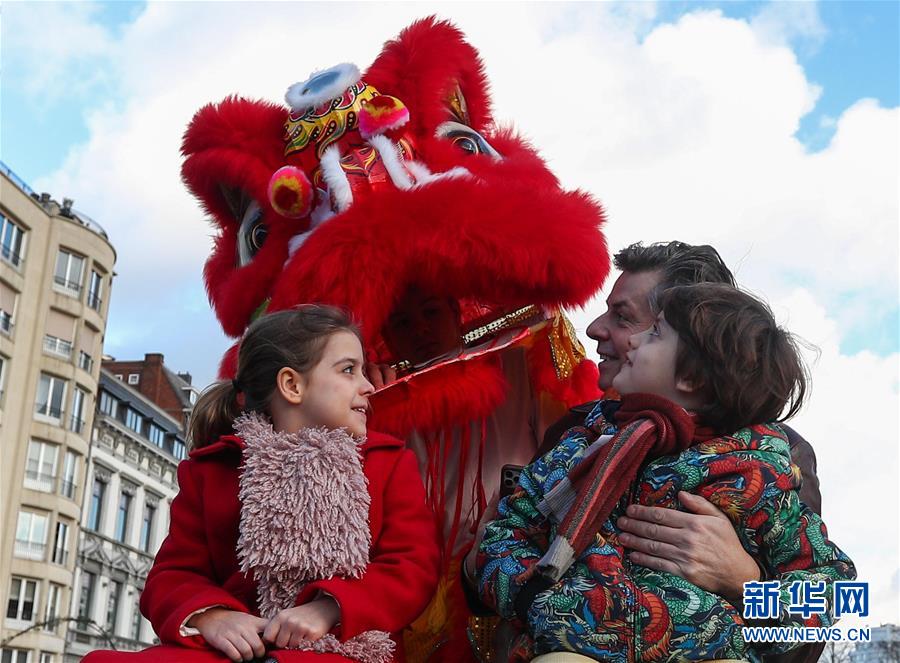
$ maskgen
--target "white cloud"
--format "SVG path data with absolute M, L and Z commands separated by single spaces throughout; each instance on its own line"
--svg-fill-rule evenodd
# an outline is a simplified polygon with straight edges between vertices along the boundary
M 768 43 L 783 45 L 796 42 L 802 47 L 810 49 L 819 49 L 827 35 L 827 30 L 821 19 L 816 1 L 805 0 L 789 2 L 771 2 L 764 6 L 750 21 L 751 26 L 761 39 Z
M 109 57 L 115 45 L 109 32 L 96 22 L 98 6 L 90 3 L 77 2 L 73 3 L 31 3 L 26 7 L 8 3 L 3 12 L 4 76 L 21 77 L 21 87 L 26 95 L 43 100 L 48 110 L 57 104 L 66 104 L 74 96 L 83 96 L 95 88 L 97 84 L 108 81 L 107 72 L 101 67 L 92 66 L 97 62 Z
M 593 191 L 607 205 L 609 246 L 674 238 L 717 246 L 745 286 L 768 295 L 793 329 L 822 347 L 812 400 L 796 424 L 818 451 L 827 522 L 834 536 L 858 561 L 861 577 L 887 586 L 897 569 L 897 356 L 842 355 L 838 349 L 844 335 L 877 310 L 897 306 L 898 227 L 898 111 L 862 99 L 836 119 L 835 137 L 825 150 L 810 155 L 794 137 L 801 118 L 813 108 L 821 91 L 807 79 L 790 44 L 822 38 L 814 6 L 769 5 L 751 22 L 727 19 L 718 11 L 696 11 L 646 32 L 655 7 L 630 11 L 627 5 L 489 5 L 344 4 L 162 3 L 152 5 L 113 42 L 84 15 L 77 34 L 95 37 L 107 63 L 102 75 L 116 80 L 120 98 L 115 105 L 98 103 L 90 114 L 90 140 L 70 152 L 62 169 L 34 185 L 75 202 L 107 228 L 119 254 L 108 339 L 116 352 L 163 351 L 174 368 L 191 370 L 205 383 L 227 344 L 201 299 L 200 274 L 209 246 L 201 212 L 178 181 L 180 137 L 194 110 L 233 92 L 280 101 L 286 87 L 316 69 L 350 59 L 365 68 L 385 41 L 413 19 L 436 11 L 455 20 L 482 53 L 494 89 L 496 117 L 514 122 L 540 148 L 566 185 Z M 877 605 L 879 619 L 896 621 L 897 592 L 888 588 Z M 63 52 L 52 67 L 33 64 L 43 83 L 59 80 L 68 55 Z M 580 313 L 575 322 L 583 330 L 590 314 Z

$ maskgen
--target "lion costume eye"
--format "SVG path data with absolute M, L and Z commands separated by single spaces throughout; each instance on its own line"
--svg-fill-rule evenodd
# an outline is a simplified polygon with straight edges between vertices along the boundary
M 437 127 L 436 132 L 436 136 L 446 138 L 461 149 L 466 155 L 480 154 L 484 154 L 496 159 L 502 158 L 500 154 L 477 132 L 471 128 L 458 122 L 448 121 Z
M 239 267 L 248 264 L 262 247 L 266 238 L 268 230 L 262 218 L 262 211 L 260 207 L 255 201 L 251 201 L 247 207 L 242 217 L 237 239 L 238 259 Z

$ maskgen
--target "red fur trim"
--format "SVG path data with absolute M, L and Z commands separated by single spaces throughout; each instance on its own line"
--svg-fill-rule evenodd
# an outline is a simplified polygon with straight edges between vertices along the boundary
M 220 231 L 214 239 L 214 248 L 204 268 L 204 279 L 210 300 L 226 334 L 237 337 L 244 331 L 252 314 L 267 296 L 287 257 L 287 240 L 299 230 L 306 227 L 307 222 L 287 220 L 273 211 L 268 200 L 267 189 L 270 178 L 283 161 L 283 146 L 280 136 L 286 111 L 273 104 L 230 97 L 218 104 L 205 106 L 194 117 L 185 135 L 182 150 L 186 157 L 181 172 L 188 189 L 199 199 Z M 235 191 L 236 197 L 243 193 L 256 201 L 264 215 L 269 234 L 266 242 L 251 264 L 237 268 L 237 232 L 240 222 L 222 194 L 223 186 Z
M 237 370 L 237 363 L 239 347 L 239 342 L 235 342 L 224 354 L 219 366 L 218 377 L 220 379 L 232 379 L 235 377 Z
M 185 161 L 182 168 L 182 176 L 189 190 L 198 197 L 221 229 L 235 223 L 232 212 L 223 199 L 220 188 L 222 184 L 249 192 L 259 202 L 266 201 L 266 187 L 273 172 L 284 163 L 281 135 L 287 109 L 270 103 L 231 96 L 216 104 L 208 104 L 197 112 L 186 130 L 182 145 Z
M 327 301 L 347 307 L 362 321 L 367 346 L 374 341 L 395 300 L 413 280 L 425 289 L 461 299 L 470 297 L 517 307 L 529 303 L 572 306 L 581 305 L 593 295 L 609 271 L 605 242 L 597 227 L 602 221 L 598 206 L 587 194 L 519 186 L 519 182 L 446 180 L 408 192 L 393 190 L 353 205 L 347 212 L 321 225 L 289 262 L 273 291 L 271 310 L 280 310 L 304 301 Z
M 372 398 L 372 416 L 368 427 L 404 438 L 413 429 L 425 433 L 451 428 L 458 423 L 487 417 L 504 399 L 508 387 L 497 357 L 489 357 L 457 363 L 417 376 L 413 380 L 376 393 Z
M 273 172 L 285 163 L 281 131 L 287 110 L 275 105 L 232 98 L 200 110 L 184 138 L 184 180 L 213 216 L 220 232 L 204 272 L 210 299 L 226 333 L 238 337 L 259 305 L 269 296 L 273 312 L 304 302 L 326 302 L 348 307 L 361 324 L 370 358 L 385 360 L 380 328 L 399 296 L 410 283 L 461 300 L 466 321 L 486 311 L 507 310 L 527 304 L 574 306 L 583 304 L 598 290 L 609 271 L 608 252 L 600 228 L 604 221 L 601 206 L 586 193 L 564 191 L 534 149 L 512 131 L 492 126 L 487 84 L 479 56 L 453 25 L 430 18 L 414 23 L 388 44 L 363 78 L 383 94 L 397 96 L 410 111 L 410 123 L 403 128 L 415 145 L 417 157 L 435 173 L 462 166 L 474 176 L 466 179 L 446 179 L 404 192 L 388 186 L 359 196 L 347 211 L 321 224 L 285 265 L 290 236 L 306 228 L 306 220 L 289 221 L 272 210 L 265 189 Z M 485 416 L 503 400 L 502 374 L 488 361 L 480 361 L 442 370 L 414 382 L 415 395 L 395 404 L 390 390 L 375 400 L 377 426 L 401 434 L 414 427 L 431 431 Z M 259 204 L 269 231 L 264 246 L 248 265 L 236 268 L 236 238 L 238 221 L 220 193 L 221 184 L 246 192 Z M 458 82 L 464 95 L 472 125 L 503 157 L 499 160 L 483 155 L 467 156 L 449 141 L 433 136 L 437 126 L 451 117 L 445 101 Z M 591 365 L 585 361 L 567 381 L 558 384 L 544 357 L 532 374 L 540 388 L 571 405 L 596 393 Z M 233 375 L 237 357 L 233 348 L 222 361 L 221 376 Z
M 465 97 L 472 127 L 479 131 L 485 129 L 491 121 L 487 81 L 482 63 L 476 50 L 466 42 L 462 33 L 448 21 L 439 21 L 433 16 L 415 22 L 401 32 L 397 39 L 387 42 L 382 52 L 363 76 L 363 80 L 372 85 L 381 93 L 398 97 L 410 110 L 410 126 L 416 135 L 432 135 L 435 127 L 451 118 L 447 111 L 445 99 L 457 81 Z

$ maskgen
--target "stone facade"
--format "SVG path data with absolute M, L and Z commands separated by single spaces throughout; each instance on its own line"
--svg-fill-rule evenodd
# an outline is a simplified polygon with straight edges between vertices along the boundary
M 36 194 L 4 165 L 0 163 L 0 436 L 2 442 L 0 526 L 2 530 L 0 553 L 0 603 L 5 609 L 0 636 L 6 658 L 43 663 L 61 663 L 65 640 L 66 618 L 72 598 L 79 522 L 89 455 L 89 440 L 99 377 L 102 344 L 116 254 L 104 231 L 84 215 L 74 210 L 69 199 L 59 204 L 47 194 Z

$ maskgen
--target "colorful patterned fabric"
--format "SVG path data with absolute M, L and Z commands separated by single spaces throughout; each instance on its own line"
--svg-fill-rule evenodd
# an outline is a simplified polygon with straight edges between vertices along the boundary
M 793 644 L 750 645 L 741 638 L 742 617 L 735 606 L 675 575 L 635 565 L 626 558 L 615 523 L 630 503 L 680 509 L 676 493 L 682 489 L 709 499 L 731 519 L 744 548 L 760 562 L 769 577 L 781 581 L 781 615 L 778 626 L 830 626 L 830 614 L 803 617 L 788 612 L 790 583 L 797 580 L 826 581 L 830 611 L 833 581 L 856 578 L 852 561 L 829 540 L 822 520 L 798 501 L 799 470 L 791 464 L 786 437 L 778 427 L 759 425 L 694 445 L 680 454 L 661 457 L 649 463 L 617 505 L 591 545 L 556 585 L 538 594 L 528 610 L 526 627 L 533 639 L 528 655 L 568 650 L 606 661 L 669 661 L 732 658 L 761 661 L 761 655 L 789 650 Z M 580 462 L 590 443 L 584 427 L 570 430 L 557 447 L 522 472 L 517 490 L 499 503 L 498 518 L 487 526 L 479 554 L 478 590 L 484 602 L 508 619 L 516 619 L 515 601 L 520 590 L 536 570 L 535 566 L 555 537 L 558 517 L 542 515 L 537 506 L 547 493 Z M 585 427 L 602 428 L 602 402 L 588 416 Z

